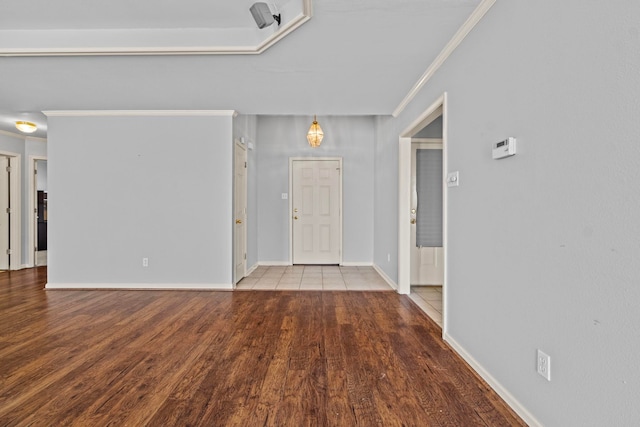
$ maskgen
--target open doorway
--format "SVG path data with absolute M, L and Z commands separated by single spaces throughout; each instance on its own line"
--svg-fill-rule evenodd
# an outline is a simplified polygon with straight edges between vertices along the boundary
M 412 138 L 411 168 L 412 172 L 411 185 L 412 194 L 411 207 L 411 260 L 410 297 L 442 328 L 442 287 L 444 278 L 443 220 L 443 192 L 442 119 L 442 115 L 433 121 Z
M 446 332 L 447 257 L 447 200 L 446 181 L 447 137 L 446 92 L 399 136 L 399 200 L 398 293 L 409 294 L 430 317 L 443 328 L 443 336 Z
M 29 264 L 33 266 L 47 266 L 48 253 L 48 165 L 46 157 L 41 157 L 31 156 L 29 164 L 30 169 L 30 178 L 29 211 L 31 215 L 29 230 Z

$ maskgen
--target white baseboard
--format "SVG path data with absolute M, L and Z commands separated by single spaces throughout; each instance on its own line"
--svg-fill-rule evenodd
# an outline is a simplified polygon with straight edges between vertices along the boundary
M 372 266 L 374 265 L 370 262 L 343 262 L 339 265 L 344 266 L 353 266 L 357 267 L 361 266 L 363 267 L 368 266 Z
M 477 374 L 481 376 L 498 395 L 531 427 L 542 427 L 541 423 L 504 387 L 456 341 L 449 335 L 445 332 L 443 338 L 458 354 L 461 357 L 468 363 Z
M 293 264 L 291 264 L 287 261 L 259 261 L 257 264 L 260 266 L 290 266 Z
M 398 290 L 398 286 L 377 264 L 373 264 L 373 267 L 376 271 L 393 289 L 397 291 Z
M 255 263 L 254 265 L 247 269 L 246 274 L 245 272 L 245 277 L 249 276 L 251 274 L 256 270 L 259 265 L 259 263 Z
M 234 286 L 231 284 L 181 284 L 172 283 L 162 284 L 140 283 L 47 283 L 44 289 L 63 289 L 70 290 L 74 289 L 101 290 L 232 290 Z

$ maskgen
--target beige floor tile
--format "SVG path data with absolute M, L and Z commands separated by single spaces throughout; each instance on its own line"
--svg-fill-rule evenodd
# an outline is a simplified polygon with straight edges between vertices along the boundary
M 286 283 L 279 283 L 276 288 L 278 290 L 296 290 L 300 288 L 300 284 L 298 283 L 292 283 L 294 284 Z
M 370 286 L 372 290 L 392 290 L 392 288 L 386 283 L 373 283 L 375 284 L 371 284 Z
M 370 285 L 366 283 L 353 284 L 347 283 L 346 282 L 346 286 L 348 290 L 354 290 L 365 291 L 372 290 Z
M 439 301 L 433 301 L 427 300 L 427 303 L 430 305 L 439 312 L 440 312 L 441 314 L 443 305 L 441 300 Z
M 322 280 L 323 285 L 324 284 L 328 284 L 345 285 L 345 282 L 341 278 L 337 278 L 333 279 L 334 278 L 328 278 L 324 277 Z
M 252 290 L 275 290 L 277 285 L 276 283 L 271 284 L 271 283 L 266 284 L 264 283 L 257 283 L 253 286 Z
M 252 283 L 240 282 L 236 285 L 236 289 L 240 290 L 245 289 L 251 289 L 254 287 L 255 283 Z
M 302 290 L 323 290 L 323 284 L 321 283 L 303 283 L 305 284 L 301 284 L 299 289 Z
M 255 285 L 270 285 L 274 286 L 278 284 L 279 283 L 279 279 L 275 278 L 267 278 L 263 277 L 258 280 Z
M 342 284 L 336 284 L 322 284 L 323 290 L 339 291 L 342 290 L 346 291 L 347 290 L 346 285 Z

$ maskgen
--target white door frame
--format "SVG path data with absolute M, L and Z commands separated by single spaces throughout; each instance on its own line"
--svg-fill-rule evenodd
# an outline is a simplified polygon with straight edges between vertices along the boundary
M 448 134 L 447 93 L 445 92 L 399 135 L 398 220 L 398 294 L 410 294 L 411 264 L 411 227 L 410 220 L 411 198 L 411 145 L 413 136 L 441 114 L 443 118 L 442 146 L 443 152 L 443 243 L 444 247 L 443 256 L 444 273 L 443 288 L 443 336 L 447 333 L 448 314 L 447 305 L 448 264 L 449 247 L 448 242 L 448 196 L 446 182 L 446 178 L 448 170 Z
M 21 168 L 22 162 L 22 154 L 5 151 L 0 151 L 0 155 L 9 157 L 11 158 L 10 187 L 10 204 L 11 208 L 10 219 L 10 243 L 11 253 L 9 270 L 18 270 L 25 267 L 21 264 L 22 258 L 22 217 L 21 206 L 22 192 L 21 194 L 22 182 Z
M 234 184 L 233 195 L 234 199 L 233 208 L 233 217 L 234 221 L 233 230 L 233 240 L 234 244 L 233 253 L 233 287 L 235 287 L 241 278 L 236 277 L 236 258 L 235 260 L 236 249 L 235 245 L 236 239 L 236 228 L 235 221 L 237 221 L 236 215 L 236 211 L 237 183 L 235 179 L 236 174 L 235 170 L 236 150 L 242 150 L 244 159 L 246 165 L 245 178 L 245 187 L 243 192 L 245 211 L 242 218 L 239 220 L 244 221 L 244 231 L 243 242 L 245 255 L 244 262 L 244 270 L 243 277 L 246 277 L 247 269 L 246 251 L 247 249 L 247 224 L 246 220 L 248 215 L 246 211 L 247 203 L 247 194 L 248 184 L 247 180 L 248 174 L 248 162 L 247 147 L 237 140 L 234 145 Z
M 340 214 L 339 223 L 339 264 L 343 265 L 343 176 L 344 172 L 343 167 L 343 161 L 342 157 L 289 157 L 289 188 L 288 199 L 289 235 L 289 265 L 293 265 L 293 207 L 292 203 L 293 185 L 293 161 L 338 161 L 340 169 L 339 184 L 339 198 L 340 202 L 339 209 Z
M 39 160 L 48 160 L 46 156 L 29 156 L 28 171 L 28 202 L 27 206 L 29 214 L 29 223 L 27 232 L 28 234 L 28 255 L 27 264 L 30 268 L 35 266 L 35 244 L 36 232 L 35 228 L 36 218 L 36 204 L 35 206 L 36 189 L 35 162 Z

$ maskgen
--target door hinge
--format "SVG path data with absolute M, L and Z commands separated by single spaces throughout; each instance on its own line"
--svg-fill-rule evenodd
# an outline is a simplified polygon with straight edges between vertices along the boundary
M 7 255 L 11 255 L 12 254 L 12 250 L 11 249 L 7 249 L 6 252 Z
M 244 255 L 244 259 L 246 260 L 247 259 L 246 252 Z
M 9 214 L 11 213 L 11 208 L 6 208 L 6 213 L 10 213 Z
M 247 163 L 245 160 L 244 165 L 244 167 L 247 168 Z
M 11 166 L 7 166 L 6 168 L 6 172 L 10 173 L 12 170 Z
M 36 168 L 34 171 L 35 176 L 36 175 L 37 175 L 38 172 Z

